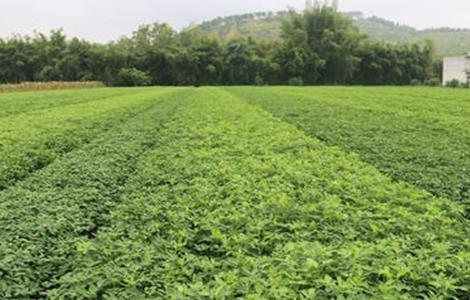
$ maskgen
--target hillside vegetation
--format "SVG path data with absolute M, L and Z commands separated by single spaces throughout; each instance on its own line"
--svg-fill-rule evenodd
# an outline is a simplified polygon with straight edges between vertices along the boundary
M 227 42 L 220 41 L 197 29 L 175 30 L 168 25 L 158 23 L 140 26 L 130 37 L 122 37 L 117 41 L 104 44 L 96 44 L 75 38 L 70 40 L 60 31 L 52 31 L 50 35 L 38 34 L 31 36 L 14 36 L 8 39 L 0 39 L 0 83 L 18 83 L 30 81 L 99 81 L 111 86 L 132 86 L 165 85 L 169 86 L 212 85 L 292 85 L 345 84 L 380 85 L 439 84 L 441 60 L 436 56 L 432 43 L 399 45 L 376 41 L 360 33 L 352 21 L 332 7 L 324 5 L 314 7 L 301 13 L 289 13 L 289 18 L 283 23 L 282 32 L 283 39 L 263 41 L 246 38 L 233 39 Z M 263 29 L 263 18 L 274 21 L 287 13 L 267 14 L 251 17 L 260 20 L 260 34 L 267 31 Z M 236 31 L 229 30 L 219 33 L 236 38 Z M 222 21 L 225 27 L 230 28 L 229 23 Z M 278 23 L 274 28 L 281 29 Z
M 377 40 L 394 43 L 409 43 L 422 42 L 429 38 L 435 42 L 438 53 L 442 55 L 457 54 L 464 53 L 470 51 L 470 29 L 460 29 L 442 28 L 419 30 L 409 26 L 399 24 L 377 17 L 364 17 L 362 13 L 358 12 L 343 13 L 353 18 L 355 25 L 359 28 L 361 32 Z M 287 12 L 270 13 L 260 12 L 259 13 L 247 14 L 224 17 L 217 18 L 213 20 L 204 22 L 197 26 L 210 36 L 225 41 L 238 37 L 251 37 L 255 39 L 266 40 L 276 40 L 280 39 L 282 21 L 287 17 Z

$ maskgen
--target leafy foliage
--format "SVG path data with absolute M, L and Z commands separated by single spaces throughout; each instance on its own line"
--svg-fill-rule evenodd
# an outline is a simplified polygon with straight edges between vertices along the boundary
M 151 84 L 151 77 L 146 73 L 139 70 L 135 68 L 124 68 L 119 71 L 119 72 L 117 76 L 116 83 L 117 85 L 122 86 L 147 86 Z
M 46 297 L 47 291 L 56 286 L 56 279 L 70 270 L 72 260 L 77 247 L 94 236 L 97 230 L 107 222 L 107 215 L 110 209 L 117 204 L 125 181 L 134 173 L 136 164 L 144 153 L 156 145 L 154 138 L 163 122 L 171 117 L 173 110 L 172 97 L 153 91 L 151 105 L 141 102 L 140 107 L 146 110 L 138 114 L 128 113 L 127 119 L 106 131 L 100 128 L 100 136 L 95 138 L 87 145 L 82 144 L 76 149 L 64 155 L 46 167 L 15 186 L 0 192 L 0 223 L 2 227 L 0 234 L 0 299 L 36 299 Z
M 301 89 L 279 88 L 260 90 L 239 89 L 230 90 L 253 104 L 258 105 L 283 120 L 294 124 L 306 132 L 330 145 L 340 147 L 346 151 L 356 153 L 365 161 L 375 166 L 380 170 L 397 181 L 404 181 L 428 191 L 437 196 L 467 202 L 468 216 L 470 217 L 470 133 L 470 105 L 468 92 L 443 89 L 411 88 L 329 88 L 307 88 Z
M 311 84 L 314 83 L 345 83 L 351 80 L 356 69 L 360 59 L 355 53 L 363 38 L 352 24 L 350 19 L 338 13 L 335 9 L 328 6 L 319 6 L 318 8 L 306 10 L 302 15 L 292 11 L 290 18 L 283 23 L 282 37 L 289 48 L 293 48 L 297 51 L 304 54 L 304 57 L 299 70 L 304 82 Z
M 99 132 L 44 167 L 0 192 L 0 298 L 5 299 L 303 299 L 422 299 L 466 299 L 470 283 L 470 221 L 463 216 L 464 206 L 456 201 L 436 197 L 409 184 L 395 182 L 372 165 L 361 161 L 362 155 L 349 154 L 314 137 L 307 126 L 304 131 L 277 118 L 301 113 L 318 123 L 329 121 L 326 115 L 314 117 L 309 102 L 316 91 L 324 92 L 315 103 L 324 111 L 354 112 L 357 119 L 370 106 L 369 123 L 375 126 L 374 114 L 380 115 L 383 131 L 363 132 L 363 141 L 375 135 L 393 139 L 386 128 L 397 125 L 391 117 L 406 116 L 406 120 L 429 118 L 463 132 L 468 129 L 467 112 L 450 100 L 437 89 L 390 89 L 396 98 L 385 106 L 376 97 L 387 96 L 387 89 L 303 88 L 210 88 L 190 89 L 168 88 L 118 89 L 114 91 L 130 91 L 128 95 L 91 101 L 88 105 L 96 107 L 101 118 L 120 115 L 105 128 L 86 115 L 88 103 L 51 106 L 50 111 L 61 121 L 61 127 L 86 123 Z M 41 120 L 54 124 L 39 100 L 38 109 L 2 117 L 20 125 L 25 115 L 35 125 Z M 429 98 L 442 98 L 439 107 L 416 101 L 416 93 L 427 93 Z M 35 133 L 39 136 L 54 135 L 59 129 L 51 127 Z M 293 107 L 283 116 L 273 108 L 283 109 L 282 100 Z M 69 110 L 76 109 L 78 119 L 68 118 Z M 357 138 L 361 136 L 348 124 L 344 123 Z M 0 95 L 0 108 L 5 98 L 16 94 Z M 68 91 L 43 93 L 49 95 L 72 93 Z M 93 90 L 101 95 L 111 89 Z M 340 111 L 340 102 L 350 106 Z M 129 111 L 127 115 L 120 113 L 121 108 Z M 93 91 L 74 91 L 86 94 Z M 353 96 L 357 103 L 348 101 Z M 32 157 L 41 155 L 32 151 Z
M 10 93 L 0 94 L 0 118 L 17 114 L 21 114 L 38 110 L 49 110 L 56 107 L 84 103 L 92 101 L 134 93 L 135 91 L 123 89 L 100 88 L 100 89 L 81 90 L 80 92 L 73 90 L 41 91 L 14 93 Z
M 294 77 L 290 79 L 289 80 L 288 84 L 291 86 L 303 86 L 304 84 L 303 80 L 302 79 L 297 77 Z
M 35 171 L 43 168 L 62 155 L 71 151 L 90 141 L 105 130 L 146 108 L 144 104 L 153 102 L 155 91 L 124 91 L 118 96 L 101 96 L 101 91 L 97 90 L 95 94 L 91 92 L 91 99 L 85 97 L 68 103 L 64 101 L 61 105 L 53 104 L 52 108 L 44 107 L 23 113 L 8 115 L 0 119 L 0 190 L 10 187 L 18 181 L 23 179 Z M 47 99 L 48 93 L 42 95 Z
M 436 59 L 433 47 L 429 44 L 395 45 L 374 41 L 361 35 L 351 20 L 328 6 L 317 6 L 301 14 L 293 12 L 283 14 L 288 16 L 282 26 L 282 40 L 270 41 L 261 41 L 250 38 L 235 38 L 222 42 L 208 36 L 196 27 L 177 32 L 166 24 L 156 23 L 139 27 L 132 35 L 104 45 L 91 43 L 77 39 L 67 40 L 62 31 L 52 31 L 49 37 L 39 33 L 32 37 L 15 36 L 7 40 L 0 39 L 0 83 L 18 83 L 28 81 L 84 81 L 97 80 L 113 86 L 177 85 L 181 86 L 220 85 L 255 85 L 260 77 L 264 83 L 271 85 L 288 84 L 290 78 L 301 78 L 305 84 L 365 84 L 372 85 L 385 84 L 408 85 L 413 80 L 424 82 L 440 75 L 440 60 Z

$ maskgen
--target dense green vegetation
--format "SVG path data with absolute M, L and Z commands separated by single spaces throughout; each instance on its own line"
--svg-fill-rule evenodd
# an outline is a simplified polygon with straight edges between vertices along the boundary
M 112 127 L 144 109 L 154 101 L 155 91 L 140 91 L 122 90 L 118 95 L 114 96 L 118 91 L 106 90 L 99 90 L 91 93 L 85 92 L 76 98 L 71 96 L 70 102 L 64 101 L 54 102 L 54 96 L 63 95 L 67 93 L 52 94 L 52 98 L 47 94 L 40 95 L 33 106 L 18 104 L 17 110 L 11 109 L 13 98 L 25 97 L 26 93 L 13 95 L 11 100 L 4 96 L 8 100 L 0 101 L 5 103 L 4 109 L 0 110 L 6 111 L 6 115 L 0 118 L 0 191 L 12 185 L 16 182 L 26 177 L 30 173 L 47 165 L 56 158 L 88 142 L 108 128 Z M 42 107 L 40 104 L 42 100 L 49 103 L 50 107 Z
M 150 103 L 140 101 L 140 114 L 128 113 L 125 119 L 106 130 L 96 127 L 100 134 L 87 144 L 80 144 L 75 151 L 63 155 L 56 161 L 15 186 L 0 193 L 0 221 L 2 228 L 0 243 L 0 299 L 36 299 L 45 297 L 46 291 L 54 287 L 55 281 L 61 275 L 71 270 L 70 264 L 79 242 L 93 236 L 95 231 L 106 222 L 108 210 L 116 204 L 122 190 L 122 186 L 133 173 L 137 162 L 144 153 L 155 145 L 154 138 L 162 124 L 171 117 L 173 103 L 163 105 L 163 101 L 171 102 L 172 98 L 167 96 L 162 100 L 162 94 L 168 95 L 169 91 L 155 91 L 145 94 Z M 110 102 L 102 99 L 102 104 L 110 106 Z M 42 135 L 48 135 L 47 130 Z
M 0 106 L 5 112 L 0 119 L 0 133 L 8 132 L 12 143 L 0 148 L 2 156 L 26 153 L 31 161 L 45 161 L 39 148 L 54 145 L 46 162 L 27 168 L 22 159 L 11 159 L 2 174 L 13 174 L 19 169 L 22 176 L 6 176 L 0 198 L 0 298 L 5 299 L 313 299 L 466 299 L 470 290 L 470 219 L 465 218 L 465 201 L 468 197 L 468 137 L 470 108 L 464 91 L 415 88 L 238 88 L 156 88 L 4 94 L 0 96 Z M 36 103 L 28 95 L 37 99 L 37 105 L 26 109 L 22 102 Z
M 248 101 L 259 106 L 285 121 L 292 123 L 309 134 L 329 145 L 338 146 L 348 152 L 355 152 L 365 161 L 377 167 L 383 172 L 394 179 L 408 182 L 441 197 L 467 202 L 470 217 L 470 150 L 470 96 L 467 91 L 449 91 L 440 89 L 436 90 L 419 88 L 400 89 L 392 88 L 328 88 L 299 89 L 290 88 L 252 89 L 234 89 L 230 90 Z
M 362 33 L 367 35 L 376 40 L 391 43 L 405 44 L 410 43 L 421 43 L 429 39 L 435 43 L 438 54 L 443 55 L 449 55 L 467 53 L 470 49 L 470 29 L 435 28 L 435 29 L 418 30 L 412 27 L 395 23 L 375 16 L 371 17 L 364 17 L 362 13 L 358 12 L 346 12 L 345 15 L 353 18 L 354 24 Z M 229 41 L 236 38 L 242 38 L 251 37 L 257 40 L 266 40 L 268 41 L 281 39 L 281 24 L 289 14 L 285 11 L 275 13 L 269 12 L 260 12 L 218 18 L 201 23 L 198 27 L 209 36 L 222 41 Z
M 0 83 L 17 83 L 27 81 L 85 81 L 96 80 L 115 86 L 177 85 L 253 85 L 268 84 L 275 85 L 292 83 L 301 84 L 329 84 L 406 85 L 413 83 L 424 83 L 440 76 L 440 61 L 436 57 L 432 43 L 421 44 L 395 45 L 375 41 L 359 33 L 352 20 L 328 6 L 319 6 L 300 13 L 290 12 L 280 28 L 283 39 L 278 41 L 259 41 L 249 38 L 232 39 L 224 43 L 210 37 L 197 28 L 177 32 L 165 24 L 155 24 L 142 26 L 132 35 L 104 45 L 90 43 L 76 38 L 68 40 L 61 31 L 53 31 L 49 37 L 41 34 L 31 37 L 15 36 L 9 39 L 0 39 Z
M 0 94 L 0 99 L 1 103 L 0 110 L 0 118 L 8 116 L 30 112 L 37 110 L 49 110 L 55 107 L 74 104 L 81 104 L 95 100 L 105 99 L 111 97 L 123 96 L 129 94 L 136 93 L 132 89 L 103 88 L 98 90 L 84 90 L 77 93 L 75 90 L 64 90 L 44 93 L 40 92 L 8 93 Z

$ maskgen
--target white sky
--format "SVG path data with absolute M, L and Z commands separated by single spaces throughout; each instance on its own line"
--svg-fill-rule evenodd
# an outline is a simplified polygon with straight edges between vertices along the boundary
M 69 37 L 76 36 L 95 41 L 108 41 L 123 35 L 128 35 L 141 24 L 152 23 L 156 21 L 167 22 L 179 29 L 191 23 L 220 16 L 249 12 L 262 11 L 273 11 L 284 10 L 289 6 L 302 9 L 306 0 L 163 0 L 62 0 L 0 0 L 0 37 L 5 37 L 15 33 L 28 34 L 36 30 L 43 32 L 56 28 L 63 28 Z M 361 11 L 369 15 L 374 15 L 419 28 L 440 27 L 451 27 L 470 28 L 470 0 L 340 0 L 340 11 Z

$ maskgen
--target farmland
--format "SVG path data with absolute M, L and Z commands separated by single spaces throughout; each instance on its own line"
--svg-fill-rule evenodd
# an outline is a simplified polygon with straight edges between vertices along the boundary
M 413 88 L 372 88 L 215 87 L 211 88 L 149 88 L 10 93 L 0 95 L 0 278 L 0 299 L 333 299 L 467 299 L 470 294 L 470 222 L 468 213 L 470 194 L 470 95 L 464 90 Z
M 96 82 L 75 82 L 53 81 L 51 82 L 24 82 L 17 84 L 0 84 L 0 92 L 9 92 L 32 91 L 42 91 L 53 90 L 76 89 L 84 89 L 99 88 L 104 87 L 104 83 L 95 81 Z
M 299 129 L 331 146 L 337 146 L 347 152 L 357 153 L 363 161 L 371 164 L 395 180 L 408 182 L 432 193 L 437 196 L 467 202 L 470 198 L 470 94 L 464 90 L 458 90 L 410 88 L 359 88 L 344 87 L 340 88 L 271 88 L 261 91 L 257 89 L 230 89 L 234 94 L 238 95 L 250 103 L 259 106 L 285 121 L 296 125 Z

